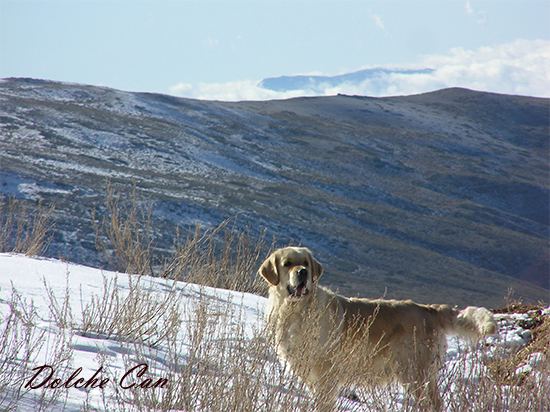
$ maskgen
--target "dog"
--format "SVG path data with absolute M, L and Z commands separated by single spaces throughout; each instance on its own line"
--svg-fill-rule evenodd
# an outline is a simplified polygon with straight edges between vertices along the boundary
M 439 370 L 445 357 L 447 334 L 455 334 L 474 341 L 484 336 L 496 333 L 496 324 L 490 311 L 480 307 L 468 307 L 461 311 L 446 305 L 419 305 L 409 300 L 394 300 L 347 298 L 318 285 L 318 281 L 324 269 L 307 248 L 299 247 L 286 247 L 271 254 L 260 267 L 259 273 L 269 284 L 269 297 L 266 316 L 273 333 L 278 354 L 311 391 L 318 411 L 333 411 L 342 387 L 366 387 L 372 385 L 382 385 L 396 381 L 403 385 L 416 400 L 416 405 L 422 410 L 440 411 L 443 406 L 437 383 Z

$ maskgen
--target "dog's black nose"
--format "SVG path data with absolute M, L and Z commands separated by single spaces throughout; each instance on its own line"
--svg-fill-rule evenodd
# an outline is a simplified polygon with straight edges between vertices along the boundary
M 298 276 L 303 277 L 307 277 L 307 269 L 303 268 L 298 271 Z

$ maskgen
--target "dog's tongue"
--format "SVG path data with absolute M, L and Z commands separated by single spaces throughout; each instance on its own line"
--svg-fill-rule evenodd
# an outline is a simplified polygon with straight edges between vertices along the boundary
M 299 285 L 296 289 L 296 294 L 298 297 L 305 296 L 308 294 L 309 294 L 309 292 L 305 285 L 306 284 L 301 284 L 303 285 Z
M 304 283 L 294 288 L 289 287 L 288 289 L 289 293 L 292 297 L 299 298 L 303 296 L 307 296 L 309 293 L 309 291 L 306 286 L 305 283 Z

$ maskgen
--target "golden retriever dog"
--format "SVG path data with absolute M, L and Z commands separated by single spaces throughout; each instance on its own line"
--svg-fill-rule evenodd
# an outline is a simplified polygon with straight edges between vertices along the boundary
M 279 355 L 290 367 L 294 374 L 300 377 L 313 394 L 317 411 L 329 411 L 334 410 L 341 387 L 364 387 L 389 383 L 395 381 L 401 383 L 416 400 L 416 405 L 422 410 L 442 410 L 442 402 L 437 383 L 439 370 L 446 353 L 446 334 L 456 334 L 473 340 L 496 332 L 496 325 L 490 312 L 486 308 L 469 307 L 461 311 L 446 305 L 421 305 L 411 301 L 358 299 L 343 297 L 317 284 L 323 270 L 322 265 L 315 259 L 307 248 L 297 247 L 287 247 L 276 251 L 260 266 L 259 273 L 270 285 L 267 316 Z

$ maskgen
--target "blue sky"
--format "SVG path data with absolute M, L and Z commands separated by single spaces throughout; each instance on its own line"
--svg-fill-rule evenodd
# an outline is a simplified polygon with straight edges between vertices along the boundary
M 198 98 L 229 100 L 281 98 L 309 93 L 306 89 L 277 93 L 259 88 L 256 84 L 264 78 L 300 74 L 334 75 L 375 67 L 436 69 L 432 76 L 388 77 L 378 95 L 408 94 L 456 86 L 497 92 L 550 97 L 550 1 L 522 0 L 461 1 L 457 0 L 357 1 L 266 1 L 260 0 L 238 1 L 175 1 L 84 0 L 52 1 L 0 0 L 0 77 L 29 77 L 106 86 L 129 91 L 155 92 Z M 372 85 L 366 84 L 347 84 L 325 90 L 321 94 L 347 93 L 369 94 Z

